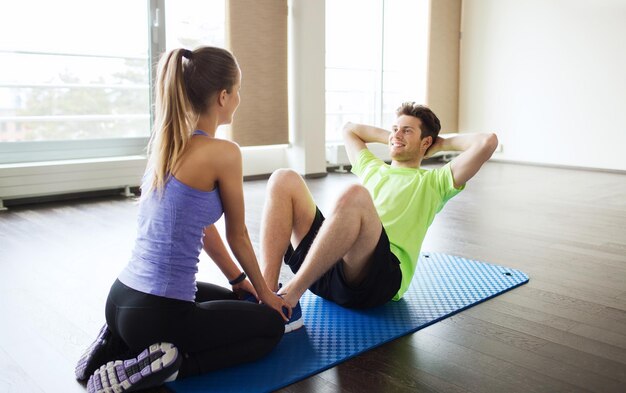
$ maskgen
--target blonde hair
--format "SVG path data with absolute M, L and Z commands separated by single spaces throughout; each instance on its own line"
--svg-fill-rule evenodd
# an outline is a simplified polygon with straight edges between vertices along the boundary
M 155 117 L 148 149 L 148 163 L 142 186 L 142 197 L 156 190 L 161 191 L 180 158 L 191 137 L 200 115 L 208 109 L 211 98 L 226 88 L 229 93 L 236 80 L 239 67 L 233 55 L 224 49 L 212 47 L 203 47 L 192 51 L 185 49 L 175 49 L 163 55 L 158 65 L 156 87 Z

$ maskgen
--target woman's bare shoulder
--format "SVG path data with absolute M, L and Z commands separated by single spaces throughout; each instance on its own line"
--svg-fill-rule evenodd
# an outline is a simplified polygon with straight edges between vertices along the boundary
M 236 159 L 241 156 L 240 146 L 235 142 L 229 140 L 223 139 L 215 138 L 209 140 L 204 144 L 203 148 L 211 152 L 210 156 L 219 159 L 227 159 L 229 158 Z

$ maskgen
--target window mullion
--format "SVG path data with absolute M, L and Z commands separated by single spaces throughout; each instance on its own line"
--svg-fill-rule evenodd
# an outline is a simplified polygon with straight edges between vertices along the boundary
M 149 70 L 150 98 L 150 129 L 152 130 L 154 120 L 155 92 L 154 92 L 156 80 L 158 61 L 160 57 L 166 50 L 166 37 L 165 6 L 165 0 L 148 0 L 148 6 L 149 50 L 150 65 Z

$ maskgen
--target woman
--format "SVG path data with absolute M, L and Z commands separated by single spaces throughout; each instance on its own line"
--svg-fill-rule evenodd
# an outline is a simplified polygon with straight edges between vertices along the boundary
M 224 49 L 205 47 L 194 50 L 177 49 L 165 54 L 159 63 L 156 93 L 156 117 L 150 145 L 148 166 L 142 187 L 136 243 L 129 263 L 112 286 L 106 304 L 106 325 L 78 363 L 75 374 L 80 381 L 88 378 L 88 392 L 98 392 L 106 388 L 130 391 L 158 385 L 168 381 L 258 359 L 274 348 L 284 333 L 284 325 L 292 311 L 286 303 L 268 288 L 262 276 L 245 226 L 241 152 L 235 143 L 215 138 L 217 126 L 230 123 L 240 101 L 241 72 L 233 55 Z M 232 284 L 232 291 L 215 285 L 194 281 L 202 246 Z M 230 257 L 214 224 L 224 212 L 228 244 L 245 273 L 241 272 Z M 237 294 L 250 293 L 264 304 L 237 300 Z

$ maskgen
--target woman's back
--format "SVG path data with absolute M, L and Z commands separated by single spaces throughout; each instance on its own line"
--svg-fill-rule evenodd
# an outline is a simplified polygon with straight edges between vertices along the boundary
M 162 190 L 153 192 L 147 197 L 143 199 L 139 210 L 137 238 L 130 261 L 119 277 L 124 284 L 146 293 L 183 300 L 194 301 L 196 290 L 195 276 L 198 270 L 199 255 L 202 249 L 203 230 L 221 217 L 223 210 L 218 184 L 220 162 L 226 161 L 224 155 L 229 153 L 223 145 L 232 143 L 210 137 L 198 130 L 183 153 L 173 175 L 169 176 Z

